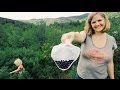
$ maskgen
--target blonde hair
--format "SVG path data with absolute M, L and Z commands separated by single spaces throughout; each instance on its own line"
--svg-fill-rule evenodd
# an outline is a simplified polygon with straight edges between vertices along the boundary
M 22 60 L 18 58 L 14 61 L 14 64 L 17 64 L 17 62 L 20 66 L 22 64 Z
M 90 35 L 94 34 L 94 30 L 92 29 L 91 22 L 94 16 L 97 14 L 102 15 L 100 16 L 104 17 L 105 21 L 105 27 L 102 31 L 102 33 L 107 32 L 110 28 L 110 22 L 107 16 L 104 12 L 93 12 L 89 14 L 85 24 L 84 30 Z

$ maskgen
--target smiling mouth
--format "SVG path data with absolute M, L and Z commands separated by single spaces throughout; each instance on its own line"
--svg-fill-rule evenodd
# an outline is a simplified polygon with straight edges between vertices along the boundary
M 101 28 L 103 26 L 97 26 L 94 28 L 98 29 L 96 28 Z
M 95 26 L 96 30 L 98 28 L 102 28 L 104 26 L 102 25 L 98 25 L 100 26 Z

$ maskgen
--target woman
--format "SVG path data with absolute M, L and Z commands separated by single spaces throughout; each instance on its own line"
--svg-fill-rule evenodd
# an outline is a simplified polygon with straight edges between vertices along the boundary
M 25 69 L 24 68 L 22 64 L 22 60 L 18 58 L 14 61 L 14 63 L 17 67 L 17 69 L 10 72 L 10 74 L 14 73 L 18 73 L 17 72 L 21 74 Z
M 89 14 L 87 19 L 85 25 L 84 31 L 78 32 L 70 32 L 62 35 L 61 39 L 62 43 L 64 43 L 66 39 L 73 40 L 81 43 L 81 52 L 80 57 L 77 68 L 77 77 L 80 79 L 105 79 L 109 76 L 110 79 L 114 79 L 114 70 L 113 55 L 114 51 L 117 47 L 116 42 L 113 36 L 110 36 L 107 32 L 110 28 L 110 23 L 108 19 L 108 18 L 104 12 L 93 12 Z

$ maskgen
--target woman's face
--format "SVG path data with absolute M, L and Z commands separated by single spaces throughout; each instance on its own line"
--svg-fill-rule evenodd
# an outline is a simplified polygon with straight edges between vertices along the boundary
M 91 25 L 92 27 L 95 32 L 101 32 L 105 27 L 105 21 L 104 17 L 100 16 L 102 15 L 97 14 L 92 18 Z

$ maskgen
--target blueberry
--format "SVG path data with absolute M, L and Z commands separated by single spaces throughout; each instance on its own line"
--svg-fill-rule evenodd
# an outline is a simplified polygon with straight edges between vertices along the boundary
M 74 60 L 61 60 L 59 61 L 55 61 L 55 62 L 59 67 L 59 68 L 63 69 L 67 69 L 73 61 Z

